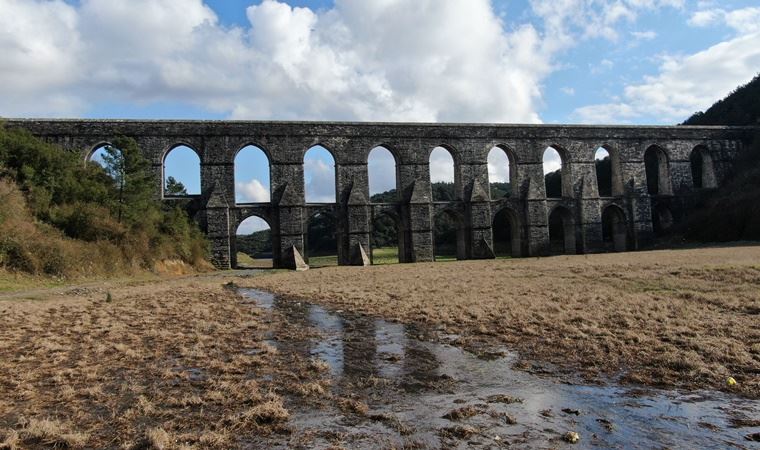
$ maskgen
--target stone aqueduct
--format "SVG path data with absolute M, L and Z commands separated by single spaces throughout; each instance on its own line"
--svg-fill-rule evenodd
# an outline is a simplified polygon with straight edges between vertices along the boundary
M 253 214 L 269 222 L 272 232 L 274 267 L 293 268 L 303 251 L 308 219 L 318 212 L 331 212 L 336 218 L 340 265 L 366 264 L 370 246 L 372 216 L 387 213 L 396 220 L 399 231 L 399 255 L 402 262 L 433 261 L 433 222 L 437 214 L 448 213 L 458 221 L 457 256 L 461 259 L 493 258 L 493 217 L 505 208 L 511 224 L 513 255 L 536 256 L 550 253 L 549 218 L 555 214 L 560 217 L 566 253 L 588 253 L 606 250 L 604 221 L 612 220 L 614 250 L 635 250 L 647 244 L 658 230 L 680 219 L 706 189 L 718 187 L 728 175 L 735 156 L 752 129 L 733 127 L 604 126 L 282 122 L 198 121 L 50 120 L 6 120 L 5 125 L 23 127 L 42 139 L 88 157 L 95 149 L 120 135 L 134 138 L 155 169 L 157 190 L 163 195 L 164 160 L 169 151 L 182 144 L 196 150 L 201 162 L 201 195 L 196 199 L 196 218 L 211 242 L 213 261 L 219 269 L 235 266 L 235 236 L 238 225 Z M 270 163 L 271 202 L 263 204 L 235 204 L 234 160 L 238 151 L 249 144 L 265 151 Z M 328 149 L 335 159 L 336 204 L 307 204 L 304 195 L 304 153 L 316 144 Z M 367 163 L 370 150 L 379 146 L 387 148 L 396 159 L 397 202 L 383 204 L 370 204 Z M 429 163 L 430 151 L 439 146 L 447 148 L 454 158 L 456 201 L 432 202 Z M 494 147 L 502 148 L 509 158 L 512 193 L 508 198 L 490 199 L 487 154 Z M 546 198 L 542 154 L 551 145 L 562 157 L 562 198 Z M 598 192 L 594 156 L 600 146 L 610 153 L 612 172 L 612 196 L 602 198 Z M 695 187 L 691 159 L 693 151 L 701 155 L 701 188 Z M 656 165 L 647 170 L 646 158 Z

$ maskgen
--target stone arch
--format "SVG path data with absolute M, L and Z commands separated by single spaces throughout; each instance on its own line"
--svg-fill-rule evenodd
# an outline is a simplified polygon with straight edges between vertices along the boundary
M 603 241 L 606 251 L 622 252 L 627 250 L 629 246 L 627 222 L 625 212 L 618 206 L 613 204 L 606 207 L 602 213 L 602 227 Z
M 511 207 L 503 207 L 496 212 L 492 221 L 493 239 L 493 250 L 497 257 L 502 256 L 518 257 L 522 255 L 522 248 L 520 234 L 520 224 L 519 215 Z
M 84 154 L 84 163 L 91 162 L 96 162 L 98 161 L 93 161 L 93 157 L 101 150 L 109 146 L 114 146 L 110 141 L 103 140 L 98 142 L 87 149 Z
M 247 143 L 241 147 L 236 151 L 233 159 L 234 171 L 234 178 L 235 204 L 258 203 L 267 203 L 271 202 L 271 159 L 268 152 L 263 148 L 255 144 Z M 254 168 L 255 177 L 250 177 L 246 168 L 242 167 L 243 164 L 258 165 L 262 164 L 266 166 L 265 170 Z
M 304 170 L 304 199 L 305 203 L 336 203 L 338 194 L 337 191 L 337 181 L 336 160 L 335 153 L 325 146 L 320 144 L 315 144 L 308 148 L 303 154 Z M 309 156 L 310 152 L 312 155 L 311 159 Z
M 435 261 L 445 260 L 455 256 L 457 260 L 467 259 L 468 247 L 468 243 L 465 217 L 460 213 L 450 208 L 444 208 L 434 215 L 433 222 L 433 256 Z
M 399 180 L 399 169 L 398 158 L 395 152 L 385 145 L 379 145 L 372 148 L 367 155 L 367 173 L 369 189 L 370 202 L 373 202 L 371 198 L 375 195 L 390 191 L 395 190 L 396 194 L 392 201 L 382 201 L 373 203 L 394 203 L 398 201 L 399 197 L 399 190 L 398 186 Z M 382 183 L 377 175 L 384 172 L 388 172 L 393 174 L 393 183 Z M 373 161 L 373 155 L 375 155 L 375 159 Z M 393 166 L 391 170 L 390 165 Z
M 248 213 L 240 220 L 235 229 L 235 233 L 231 233 L 230 239 L 231 255 L 231 264 L 233 268 L 270 268 L 274 266 L 274 254 L 273 229 L 270 222 L 264 215 L 255 213 Z M 268 230 L 268 237 L 264 243 L 255 242 L 252 238 L 250 242 L 240 242 L 246 236 L 251 236 L 255 233 Z M 250 222 L 259 222 L 266 225 L 266 229 L 255 226 L 251 230 L 245 229 L 245 225 Z M 240 261 L 240 253 L 247 255 L 246 260 Z M 251 250 L 255 250 L 254 254 L 250 254 Z M 256 261 L 258 259 L 263 261 Z
M 553 254 L 576 254 L 575 225 L 572 213 L 569 209 L 563 206 L 557 206 L 550 213 L 548 219 L 548 224 L 550 251 Z
M 717 187 L 717 183 L 714 168 L 713 159 L 707 147 L 703 145 L 697 145 L 692 151 L 690 155 L 690 162 L 693 184 L 696 189 L 704 188 L 713 188 Z
M 543 153 L 543 159 L 546 198 L 559 198 L 572 197 L 572 182 L 568 163 L 569 161 L 569 152 L 557 145 L 548 145 Z M 557 170 L 552 170 L 555 163 L 551 160 L 555 152 L 558 157 L 560 166 Z
M 647 183 L 647 187 L 649 195 L 671 195 L 672 191 L 669 167 L 669 158 L 666 152 L 660 147 L 656 145 L 651 145 L 646 150 L 644 156 L 645 170 Z
M 319 267 L 337 265 L 339 252 L 338 217 L 335 211 L 329 208 L 316 208 L 308 217 L 305 224 L 305 232 L 303 238 L 304 246 L 304 260 L 312 267 Z
M 603 144 L 594 151 L 594 157 L 599 196 L 602 197 L 616 197 L 624 194 L 624 189 L 621 170 L 620 153 L 617 148 L 608 144 Z M 605 152 L 607 157 L 604 159 L 600 158 Z
M 663 235 L 675 224 L 673 215 L 669 207 L 663 204 L 657 204 L 652 209 L 652 215 L 653 230 L 656 236 Z
M 431 188 L 431 197 L 432 201 L 452 201 L 457 199 L 460 188 L 459 166 L 458 163 L 459 159 L 458 154 L 452 145 L 442 144 L 433 148 L 429 151 L 428 158 L 429 177 Z M 436 183 L 451 183 L 452 192 L 447 192 L 451 189 L 442 184 L 437 190 L 433 185 Z M 451 169 L 451 175 L 443 172 L 449 172 L 448 165 Z M 444 156 L 448 153 L 448 157 Z
M 492 200 L 502 197 L 514 197 L 513 193 L 517 188 L 517 165 L 515 153 L 508 147 L 502 144 L 497 144 L 490 149 L 487 156 L 489 183 L 489 193 Z M 509 191 L 504 195 L 494 195 L 494 183 L 501 182 L 501 177 L 497 178 L 499 167 L 492 167 L 497 164 L 500 166 L 498 159 L 501 154 L 505 155 L 507 162 L 506 166 L 507 174 L 505 182 L 509 184 Z
M 191 195 L 200 195 L 201 191 L 201 164 L 202 160 L 200 154 L 197 149 L 183 142 L 179 142 L 172 145 L 163 153 L 161 162 L 162 180 L 161 192 L 163 198 Z M 187 194 L 178 194 L 175 192 L 169 192 L 170 187 L 169 184 L 172 178 L 181 183 L 185 188 Z

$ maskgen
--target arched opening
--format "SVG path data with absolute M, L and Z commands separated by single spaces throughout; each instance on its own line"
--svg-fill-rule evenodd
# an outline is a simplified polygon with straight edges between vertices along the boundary
M 234 162 L 235 190 L 235 200 L 237 204 L 258 203 L 269 203 L 271 198 L 270 189 L 270 167 L 269 160 L 265 152 L 260 148 L 252 145 L 248 145 L 240 150 L 236 156 Z
M 429 157 L 429 165 L 432 201 L 439 202 L 452 201 L 456 199 L 456 190 L 455 161 L 453 155 L 448 149 L 439 146 L 433 149 Z
M 397 186 L 397 164 L 394 155 L 385 147 L 380 146 L 372 149 L 369 154 L 368 159 L 368 175 L 370 203 L 394 203 L 398 201 Z
M 611 205 L 604 209 L 602 216 L 603 243 L 606 250 L 620 252 L 627 250 L 628 246 L 626 220 L 624 212 L 617 206 Z
M 496 146 L 489 151 L 487 159 L 490 194 L 490 199 L 495 200 L 511 196 L 512 188 L 515 185 L 516 168 L 513 156 L 509 150 L 500 146 Z
M 495 215 L 493 222 L 493 238 L 494 252 L 497 257 L 517 257 L 521 256 L 520 231 L 516 213 L 512 210 L 508 208 L 504 208 Z
M 197 152 L 188 146 L 182 145 L 175 146 L 165 155 L 163 171 L 163 193 L 164 197 L 178 197 L 194 195 L 199 195 L 201 192 L 200 175 L 200 159 Z
M 653 230 L 656 236 L 665 234 L 672 227 L 674 223 L 674 219 L 672 213 L 668 207 L 664 205 L 657 205 L 653 210 Z
M 545 181 L 546 195 L 547 198 L 560 198 L 570 196 L 571 189 L 569 183 L 570 181 L 567 172 L 566 159 L 563 151 L 556 147 L 550 146 L 545 149 L 543 156 L 543 165 Z
M 712 158 L 707 148 L 703 145 L 699 145 L 693 149 L 690 156 L 691 170 L 693 182 L 695 188 L 713 188 L 717 186 Z
M 598 187 L 598 192 L 600 197 L 608 197 L 612 196 L 612 163 L 609 152 L 604 147 L 600 147 L 596 150 L 594 159 L 595 163 L 596 175 Z
M 233 248 L 233 267 L 238 268 L 269 268 L 273 267 L 273 260 L 272 235 L 270 226 L 265 220 L 257 216 L 251 216 L 241 222 L 236 231 Z
M 651 145 L 646 151 L 644 157 L 646 177 L 647 179 L 647 187 L 649 195 L 668 195 L 671 193 L 670 188 L 669 165 L 667 155 L 663 149 L 655 145 Z
M 459 259 L 466 259 L 466 247 L 467 249 L 466 234 L 462 218 L 457 214 L 447 210 L 440 213 L 435 217 L 433 234 L 434 242 L 434 261 L 447 261 Z
M 395 214 L 384 212 L 374 216 L 372 221 L 371 240 L 371 252 L 372 264 L 376 265 L 385 264 L 393 264 L 398 263 L 401 259 L 401 248 L 400 243 L 402 240 L 400 233 L 399 221 Z
M 549 216 L 549 230 L 550 250 L 552 254 L 576 254 L 574 223 L 571 212 L 567 208 L 561 207 L 556 207 Z
M 307 232 L 305 238 L 305 258 L 310 267 L 317 268 L 317 267 L 334 266 L 338 264 L 337 222 L 334 215 L 326 212 L 318 212 L 309 219 L 307 226 Z
M 331 153 L 324 147 L 318 145 L 310 148 L 304 155 L 304 175 L 305 197 L 306 203 L 336 203 L 336 184 L 335 161 Z

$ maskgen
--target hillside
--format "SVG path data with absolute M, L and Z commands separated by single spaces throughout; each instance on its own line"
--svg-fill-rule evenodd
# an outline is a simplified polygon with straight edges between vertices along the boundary
M 740 153 L 733 173 L 719 190 L 702 199 L 700 205 L 676 230 L 688 240 L 702 242 L 714 242 L 744 240 L 760 240 L 760 133 L 756 133 L 752 143 Z M 683 124 L 688 125 L 760 125 L 760 74 L 749 83 L 738 88 L 724 99 L 717 102 L 706 111 L 696 113 Z
M 142 157 L 134 141 L 122 137 L 110 148 L 105 167 L 92 163 L 83 164 L 78 155 L 40 141 L 24 130 L 5 129 L 0 122 L 0 265 L 0 272 L 48 276 L 59 278 L 121 274 L 134 271 L 154 269 L 166 260 L 181 261 L 187 265 L 206 267 L 207 244 L 198 227 L 191 221 L 181 205 L 168 206 L 155 198 L 150 166 Z

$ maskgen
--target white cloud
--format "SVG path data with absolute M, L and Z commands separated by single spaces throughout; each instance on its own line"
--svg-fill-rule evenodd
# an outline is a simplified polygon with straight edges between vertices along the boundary
M 275 0 L 266 0 L 247 9 L 250 26 L 229 28 L 219 24 L 215 13 L 200 0 L 83 0 L 79 6 L 71 6 L 60 0 L 0 0 L 0 97 L 0 115 L 80 116 L 98 102 L 182 102 L 239 119 L 349 119 L 354 120 L 539 122 L 540 84 L 551 71 L 553 52 L 532 25 L 517 25 L 508 31 L 488 0 L 417 0 L 412 4 L 402 0 L 337 1 L 332 9 L 316 12 L 306 8 L 295 8 Z
M 740 85 L 749 81 L 760 71 L 760 30 L 743 24 L 753 13 L 741 9 L 742 14 L 735 14 L 731 20 L 737 30 L 750 30 L 739 32 L 737 36 L 691 55 L 680 56 L 664 55 L 657 74 L 645 77 L 642 81 L 626 85 L 621 99 L 606 103 L 585 106 L 574 110 L 574 117 L 585 123 L 605 123 L 626 122 L 643 118 L 663 122 L 681 122 L 695 112 L 705 109 Z M 691 19 L 692 24 L 706 25 L 715 19 L 709 14 L 695 15 Z M 728 22 L 730 13 L 725 13 L 722 20 Z
M 559 170 L 562 166 L 561 158 L 558 152 L 553 148 L 549 147 L 544 151 L 543 158 L 543 170 L 545 174 Z
M 690 26 L 703 27 L 718 25 L 725 25 L 735 30 L 740 33 L 747 33 L 760 31 L 760 7 L 748 7 L 729 11 L 718 8 L 700 10 L 693 13 L 688 22 Z
M 657 37 L 657 33 L 656 32 L 651 30 L 646 30 L 648 31 L 632 31 L 631 34 L 636 40 L 652 40 L 656 38 Z
M 368 162 L 369 190 L 371 195 L 388 191 L 396 188 L 396 163 L 392 153 L 383 147 L 379 147 L 372 150 L 369 155 Z
M 454 167 L 454 161 L 452 156 L 444 147 L 437 147 L 431 151 L 429 159 L 429 166 L 431 182 L 434 183 L 440 182 L 451 183 L 455 182 Z
M 490 183 L 499 182 L 509 182 L 509 160 L 505 152 L 498 148 L 494 148 L 489 153 L 487 158 L 489 181 Z
M 575 89 L 571 87 L 569 87 L 565 86 L 567 87 L 562 87 L 561 90 L 564 93 L 569 96 L 571 96 L 575 95 Z
M 334 167 L 322 158 L 316 159 L 304 159 L 305 183 L 305 198 L 308 203 L 334 203 L 336 200 L 336 185 Z
M 265 203 L 270 201 L 270 192 L 268 187 L 263 184 L 259 179 L 252 179 L 246 182 L 235 182 L 236 190 L 237 203 Z

